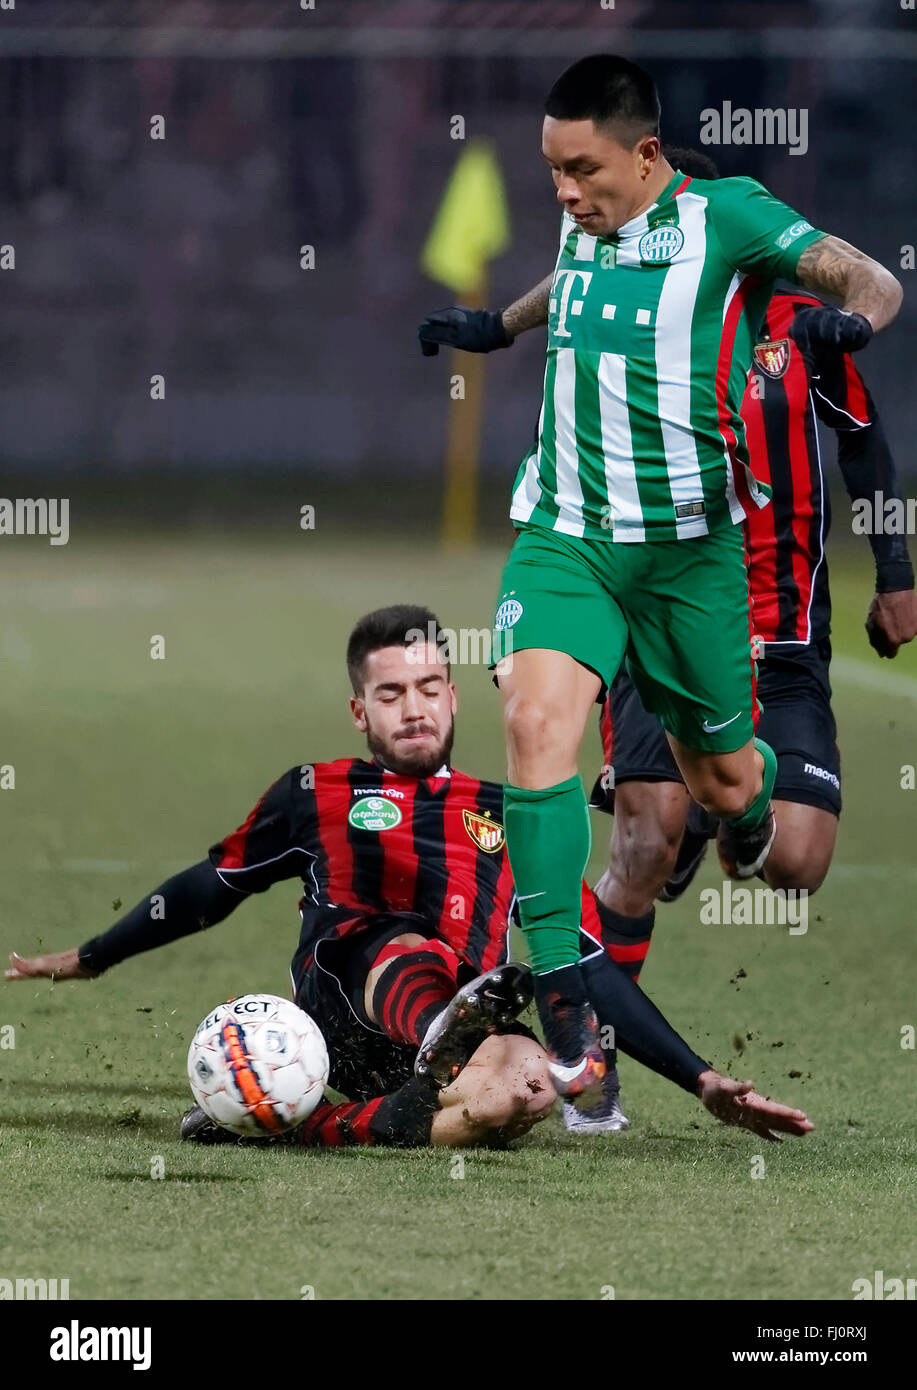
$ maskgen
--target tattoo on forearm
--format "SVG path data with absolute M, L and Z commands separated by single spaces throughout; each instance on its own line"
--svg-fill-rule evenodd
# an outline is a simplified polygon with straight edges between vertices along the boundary
M 883 328 L 895 318 L 902 299 L 902 289 L 896 278 L 882 266 L 851 245 L 834 236 L 825 236 L 805 250 L 797 263 L 796 280 L 805 287 L 839 298 L 844 309 L 864 315 L 876 330 Z
M 553 276 L 553 272 L 540 283 L 503 311 L 502 318 L 507 332 L 513 337 L 530 328 L 545 325 L 548 321 L 548 307 Z

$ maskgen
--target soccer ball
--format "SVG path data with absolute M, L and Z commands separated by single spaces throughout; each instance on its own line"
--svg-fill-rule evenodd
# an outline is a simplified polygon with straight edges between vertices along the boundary
M 328 1079 L 329 1063 L 324 1037 L 312 1018 L 289 1000 L 273 995 L 260 993 L 241 996 L 217 1007 L 201 1022 L 194 1035 L 188 1054 L 188 1074 L 194 1098 L 212 1121 L 231 1132 L 249 1137 L 279 1134 L 299 1124 L 315 1110 Z

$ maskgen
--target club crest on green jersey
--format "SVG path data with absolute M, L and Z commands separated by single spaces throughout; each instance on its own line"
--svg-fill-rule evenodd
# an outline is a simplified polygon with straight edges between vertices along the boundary
M 495 628 L 499 631 L 503 631 L 515 625 L 521 617 L 523 612 L 523 604 L 516 598 L 507 598 L 500 603 L 495 616 Z
M 353 828 L 371 831 L 382 831 L 396 827 L 402 821 L 402 813 L 399 807 L 382 797 L 363 797 L 352 805 L 348 814 L 348 822 Z
M 680 227 L 672 225 L 658 226 L 643 234 L 638 243 L 638 250 L 641 262 L 649 264 L 667 264 L 680 252 L 684 244 L 684 234 Z

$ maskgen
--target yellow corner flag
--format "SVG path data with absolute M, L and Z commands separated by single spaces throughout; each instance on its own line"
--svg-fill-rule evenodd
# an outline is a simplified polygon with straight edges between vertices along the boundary
M 421 265 L 426 274 L 450 288 L 470 308 L 483 308 L 487 297 L 488 262 L 508 247 L 510 235 L 506 196 L 501 172 L 491 141 L 478 137 L 470 142 L 454 168 L 421 255 Z M 452 389 L 444 470 L 442 537 L 448 547 L 467 548 L 474 543 L 477 515 L 478 473 L 483 416 L 484 356 L 453 351 L 451 373 Z
M 426 274 L 460 294 L 479 292 L 486 280 L 488 262 L 506 249 L 510 238 L 508 211 L 502 174 L 491 141 L 477 137 L 469 142 L 454 168 L 421 256 L 421 265 Z

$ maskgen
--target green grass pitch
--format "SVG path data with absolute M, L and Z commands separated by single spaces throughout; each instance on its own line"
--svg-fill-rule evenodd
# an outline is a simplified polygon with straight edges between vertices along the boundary
M 835 556 L 835 685 L 847 798 L 833 873 L 810 907 L 809 933 L 795 937 L 776 927 L 701 925 L 696 891 L 661 911 L 644 985 L 672 1020 L 712 1062 L 809 1111 L 818 1128 L 808 1139 L 771 1146 L 715 1124 L 690 1097 L 623 1058 L 621 1083 L 633 1130 L 610 1140 L 571 1140 L 554 1116 L 509 1152 L 466 1152 L 463 1171 L 450 1151 L 251 1152 L 180 1145 L 176 1122 L 187 1101 L 184 1060 L 193 1027 L 218 1000 L 253 989 L 285 993 L 298 924 L 296 883 L 251 901 L 220 927 L 129 962 L 94 983 L 0 983 L 0 1277 L 69 1278 L 71 1298 L 274 1298 L 482 1299 L 615 1298 L 850 1298 L 854 1278 L 917 1273 L 912 1223 L 917 1177 L 917 1052 L 901 1048 L 901 1029 L 917 1023 L 913 959 L 917 792 L 900 789 L 901 766 L 917 761 L 917 651 L 880 664 L 861 630 L 871 589 L 867 554 Z M 488 625 L 502 554 L 492 546 L 469 558 L 374 535 L 347 544 L 319 529 L 288 544 L 227 539 L 122 543 L 79 539 L 56 551 L 37 538 L 7 540 L 0 606 L 0 764 L 15 766 L 15 789 L 0 791 L 4 845 L 0 895 L 0 944 L 28 953 L 78 944 L 237 824 L 270 780 L 290 765 L 362 750 L 348 719 L 342 649 L 352 621 L 370 606 L 405 599 L 429 602 L 449 627 Z M 478 775 L 503 775 L 498 705 L 486 671 L 460 668 L 456 764 Z M 593 873 L 601 862 L 609 823 L 596 818 Z M 590 775 L 599 761 L 596 737 L 582 765 Z M 149 657 L 153 636 L 165 638 L 165 660 Z M 708 861 L 697 888 L 719 881 Z

